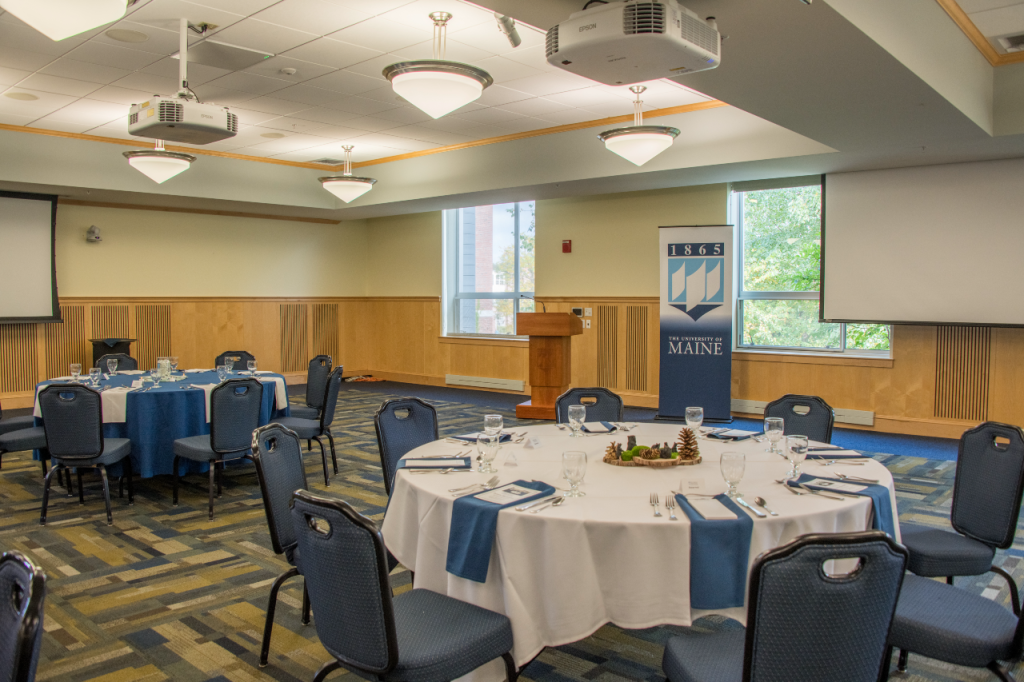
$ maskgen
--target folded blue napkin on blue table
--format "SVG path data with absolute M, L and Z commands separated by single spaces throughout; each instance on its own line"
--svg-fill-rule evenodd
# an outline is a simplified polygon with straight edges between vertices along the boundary
M 597 422 L 608 428 L 608 432 L 611 432 L 617 430 L 617 427 L 609 422 L 605 421 L 601 421 Z M 590 432 L 585 425 L 581 428 L 585 432 Z M 600 431 L 597 433 L 605 433 Z
M 737 441 L 747 439 L 757 435 L 756 432 L 733 429 L 727 429 L 727 430 L 708 433 L 708 437 L 718 439 Z
M 837 484 L 844 484 L 862 486 L 866 489 L 857 493 L 842 491 L 837 491 L 845 494 L 852 494 L 870 497 L 873 502 L 874 512 L 872 516 L 872 528 L 882 530 L 894 538 L 896 537 L 894 518 L 890 495 L 888 488 L 882 485 L 866 483 L 859 481 L 844 481 L 806 474 L 802 474 L 796 482 L 790 480 L 788 484 L 795 487 L 797 483 L 806 484 L 810 481 L 816 479 L 833 482 Z M 828 486 L 808 485 L 810 489 L 829 490 Z
M 437 459 L 411 458 L 412 459 L 403 459 L 399 461 L 397 468 L 406 468 L 412 471 L 420 469 L 426 470 L 433 469 L 462 468 L 471 468 L 472 458 L 468 457 L 452 457 L 441 460 Z M 457 460 L 462 463 L 454 465 L 448 462 Z
M 478 438 L 478 434 L 471 434 L 467 435 L 449 436 L 452 438 L 468 443 L 475 444 Z M 504 443 L 510 441 L 512 437 L 511 434 L 504 433 L 500 436 L 499 443 Z
M 718 495 L 714 498 L 736 514 L 737 519 L 719 520 L 707 520 L 691 507 L 685 496 L 676 494 L 676 500 L 681 510 L 688 516 L 691 525 L 690 564 L 690 606 L 695 609 L 722 609 L 744 606 L 753 520 L 725 494 Z
M 500 505 L 478 499 L 475 494 L 464 496 L 454 500 L 447 553 L 446 571 L 456 576 L 482 583 L 486 581 L 491 553 L 495 537 L 499 510 L 506 507 L 521 504 L 534 499 L 554 494 L 555 488 L 543 482 L 517 480 L 512 484 L 537 491 L 537 495 L 530 495 L 505 505 Z

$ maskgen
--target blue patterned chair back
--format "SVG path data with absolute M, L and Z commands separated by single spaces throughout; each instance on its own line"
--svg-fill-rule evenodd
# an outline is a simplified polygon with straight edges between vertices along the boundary
M 415 448 L 438 439 L 438 422 L 435 408 L 419 398 L 401 398 L 385 401 L 373 416 L 380 454 L 386 492 L 390 496 L 398 462 L 402 457 Z
M 103 372 L 107 372 L 107 361 L 111 359 L 117 360 L 117 364 L 116 371 L 138 370 L 138 365 L 136 359 L 126 354 L 120 353 L 116 354 L 106 354 L 102 356 L 95 362 L 94 366 L 101 369 Z
M 765 553 L 755 560 L 750 581 L 743 682 L 815 682 L 834 678 L 833 672 L 841 669 L 843 679 L 852 682 L 875 682 L 879 677 L 908 555 L 907 550 L 880 530 L 849 533 L 804 535 L 789 544 Z M 851 558 L 860 559 L 854 568 L 849 561 L 834 567 L 826 562 Z
M 38 397 L 49 452 L 53 458 L 62 460 L 89 459 L 99 456 L 103 452 L 102 417 L 102 400 L 99 393 L 85 386 L 74 384 L 52 384 L 41 390 Z
M 257 428 L 252 435 L 252 445 L 253 457 L 261 490 L 272 543 L 275 553 L 288 555 L 290 561 L 297 539 L 291 517 L 290 505 L 295 490 L 309 490 L 305 473 L 300 440 L 294 432 L 281 425 L 274 423 Z
M 43 615 L 46 577 L 43 572 L 21 553 L 9 552 L 0 556 L 0 680 L 14 682 L 30 682 L 34 681 L 43 633 Z
M 306 388 L 306 405 L 319 409 L 323 407 L 324 393 L 328 379 L 332 370 L 332 358 L 328 355 L 318 355 L 309 361 Z
M 297 491 L 294 497 L 291 516 L 297 536 L 302 568 L 320 642 L 331 655 L 344 664 L 375 674 L 385 674 L 394 668 L 399 658 L 385 546 L 376 525 L 342 500 L 319 497 L 305 491 Z
M 556 405 L 557 422 L 561 424 L 568 423 L 568 408 L 573 405 L 584 405 L 586 409 L 586 421 L 590 422 L 599 421 L 622 422 L 624 408 L 622 398 L 606 388 L 574 388 L 567 391 L 557 398 Z
M 255 361 L 256 359 L 252 354 L 246 351 L 227 351 L 217 356 L 215 362 L 215 366 L 219 366 L 225 364 L 234 364 L 228 368 L 237 371 L 243 371 L 247 370 L 247 362 L 251 360 Z M 227 357 L 239 357 L 238 361 L 228 361 Z
M 784 435 L 805 435 L 811 440 L 830 444 L 834 422 L 834 411 L 821 397 L 789 394 L 767 404 L 764 417 L 778 417 L 784 419 Z
M 987 422 L 965 432 L 960 439 L 952 503 L 951 522 L 956 531 L 992 546 L 1008 549 L 1014 540 L 1024 487 L 1024 432 L 1018 427 L 995 422 Z
M 324 394 L 322 398 L 323 404 L 321 410 L 321 417 L 320 421 L 322 431 L 327 431 L 333 422 L 336 411 L 340 387 L 344 381 L 343 376 L 343 366 L 338 366 L 331 372 L 325 387 Z
M 258 427 L 262 403 L 263 386 L 257 379 L 251 378 L 227 380 L 212 390 L 210 403 L 211 413 L 210 425 L 211 445 L 215 453 L 230 453 L 248 450 L 251 445 L 253 431 Z

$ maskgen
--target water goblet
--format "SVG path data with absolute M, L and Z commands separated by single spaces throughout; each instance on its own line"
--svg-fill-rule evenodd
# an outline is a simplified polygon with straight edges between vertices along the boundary
M 216 369 L 219 380 L 222 384 L 226 379 L 228 371 L 226 365 L 218 365 Z
M 579 484 L 584 480 L 587 467 L 587 456 L 585 452 L 579 451 L 567 451 L 562 453 L 562 476 L 570 483 L 570 490 L 563 493 L 563 497 L 580 497 L 586 494 L 578 489 Z
M 159 367 L 150 370 L 151 375 L 153 384 L 153 388 L 158 388 L 160 384 L 160 377 L 161 371 Z
M 687 427 L 699 438 L 703 438 L 700 429 L 704 418 L 703 407 L 687 407 L 685 411 L 685 419 Z
M 69 372 L 71 376 L 71 381 L 75 383 L 79 383 L 79 378 L 81 374 L 82 369 L 82 365 L 78 363 L 73 363 L 69 365 Z
M 503 416 L 499 414 L 489 414 L 484 416 L 484 433 L 491 435 L 500 435 L 503 428 Z
M 241 360 L 240 356 L 231 356 L 226 359 L 225 365 L 229 372 L 234 371 L 238 368 L 238 364 Z
M 102 371 L 99 367 L 94 367 L 89 369 L 89 377 L 93 387 L 97 388 L 99 387 Z
M 568 415 L 570 426 L 572 430 L 572 437 L 583 437 L 581 430 L 585 421 L 586 409 L 584 405 L 573 405 L 568 407 Z
M 176 356 L 171 356 L 167 359 L 169 359 L 171 370 L 172 372 L 176 372 L 178 367 L 179 358 Z
M 117 373 L 118 361 L 116 358 L 108 358 L 106 361 L 107 370 L 110 375 L 114 375 Z
M 250 375 L 254 376 L 257 369 L 257 360 L 248 360 L 247 363 L 247 368 Z
M 497 454 L 499 435 L 482 434 L 477 437 L 477 450 L 480 457 L 480 465 L 478 469 L 478 473 L 495 473 L 497 470 L 491 465 Z
M 721 455 L 720 467 L 722 475 L 729 487 L 727 493 L 730 498 L 736 498 L 739 494 L 737 486 L 742 479 L 745 472 L 745 455 L 741 453 L 731 452 L 726 452 Z
M 781 454 L 778 448 L 778 442 L 782 439 L 784 431 L 784 418 L 770 417 L 764 420 L 764 432 L 770 443 L 770 447 L 765 451 L 777 454 Z
M 786 456 L 790 463 L 791 469 L 787 475 L 787 479 L 794 480 L 800 477 L 799 465 L 806 459 L 808 447 L 808 437 L 801 435 L 791 435 L 786 438 Z

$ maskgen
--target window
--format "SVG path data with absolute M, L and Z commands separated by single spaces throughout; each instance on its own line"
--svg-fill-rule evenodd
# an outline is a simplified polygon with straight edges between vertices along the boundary
M 535 202 L 515 203 L 449 210 L 445 212 L 445 326 L 447 334 L 499 336 L 516 335 L 515 318 L 517 312 L 534 312 L 534 302 L 520 296 L 534 296 Z
M 821 186 L 816 185 L 735 191 L 733 208 L 738 230 L 739 273 L 737 313 L 737 346 L 741 348 L 783 349 L 868 354 L 879 352 L 887 356 L 890 348 L 890 328 L 886 325 L 860 325 L 819 322 L 820 259 L 821 255 Z

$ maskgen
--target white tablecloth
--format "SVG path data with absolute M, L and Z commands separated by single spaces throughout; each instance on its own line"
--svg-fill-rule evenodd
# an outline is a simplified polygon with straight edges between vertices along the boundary
M 604 434 L 576 439 L 550 425 L 525 429 L 542 440 L 540 449 L 526 449 L 523 444 L 503 446 L 495 463 L 503 484 L 519 479 L 540 480 L 562 488 L 560 454 L 567 450 L 585 450 L 589 461 L 583 489 L 587 495 L 535 514 L 501 510 L 486 583 L 478 583 L 450 575 L 445 569 L 453 498 L 447 489 L 489 479 L 491 474 L 412 474 L 400 469 L 382 530 L 386 544 L 401 563 L 415 571 L 415 585 L 505 614 L 511 619 L 515 641 L 514 656 L 518 666 L 527 663 L 544 648 L 581 640 L 609 622 L 630 629 L 667 624 L 688 625 L 708 611 L 691 610 L 689 576 L 690 523 L 679 509 L 677 521 L 670 521 L 662 505 L 662 518 L 654 518 L 648 495 L 656 491 L 663 502 L 683 479 L 703 479 L 706 493 L 722 493 L 726 488 L 718 466 L 722 451 L 744 452 L 747 456 L 746 474 L 739 488 L 749 502 L 760 495 L 779 516 L 754 520 L 750 560 L 805 533 L 853 531 L 867 529 L 872 505 L 867 497 L 838 501 L 811 495 L 795 496 L 773 481 L 785 475 L 789 464 L 778 455 L 765 452 L 768 443 L 700 441 L 703 464 L 659 469 L 614 466 L 601 462 L 605 448 L 613 439 L 625 444 L 626 436 Z M 805 462 L 802 472 L 829 477 L 838 472 L 876 479 L 889 488 L 895 516 L 896 506 L 892 477 L 883 465 L 871 459 L 865 466 Z M 642 424 L 629 432 L 642 444 L 677 440 L 679 424 Z M 468 448 L 441 440 L 412 451 L 410 457 L 457 453 Z M 499 679 L 504 675 L 500 659 L 473 673 L 475 679 Z M 745 607 L 717 612 L 744 623 Z M 512 450 L 518 456 L 518 468 L 503 466 Z

